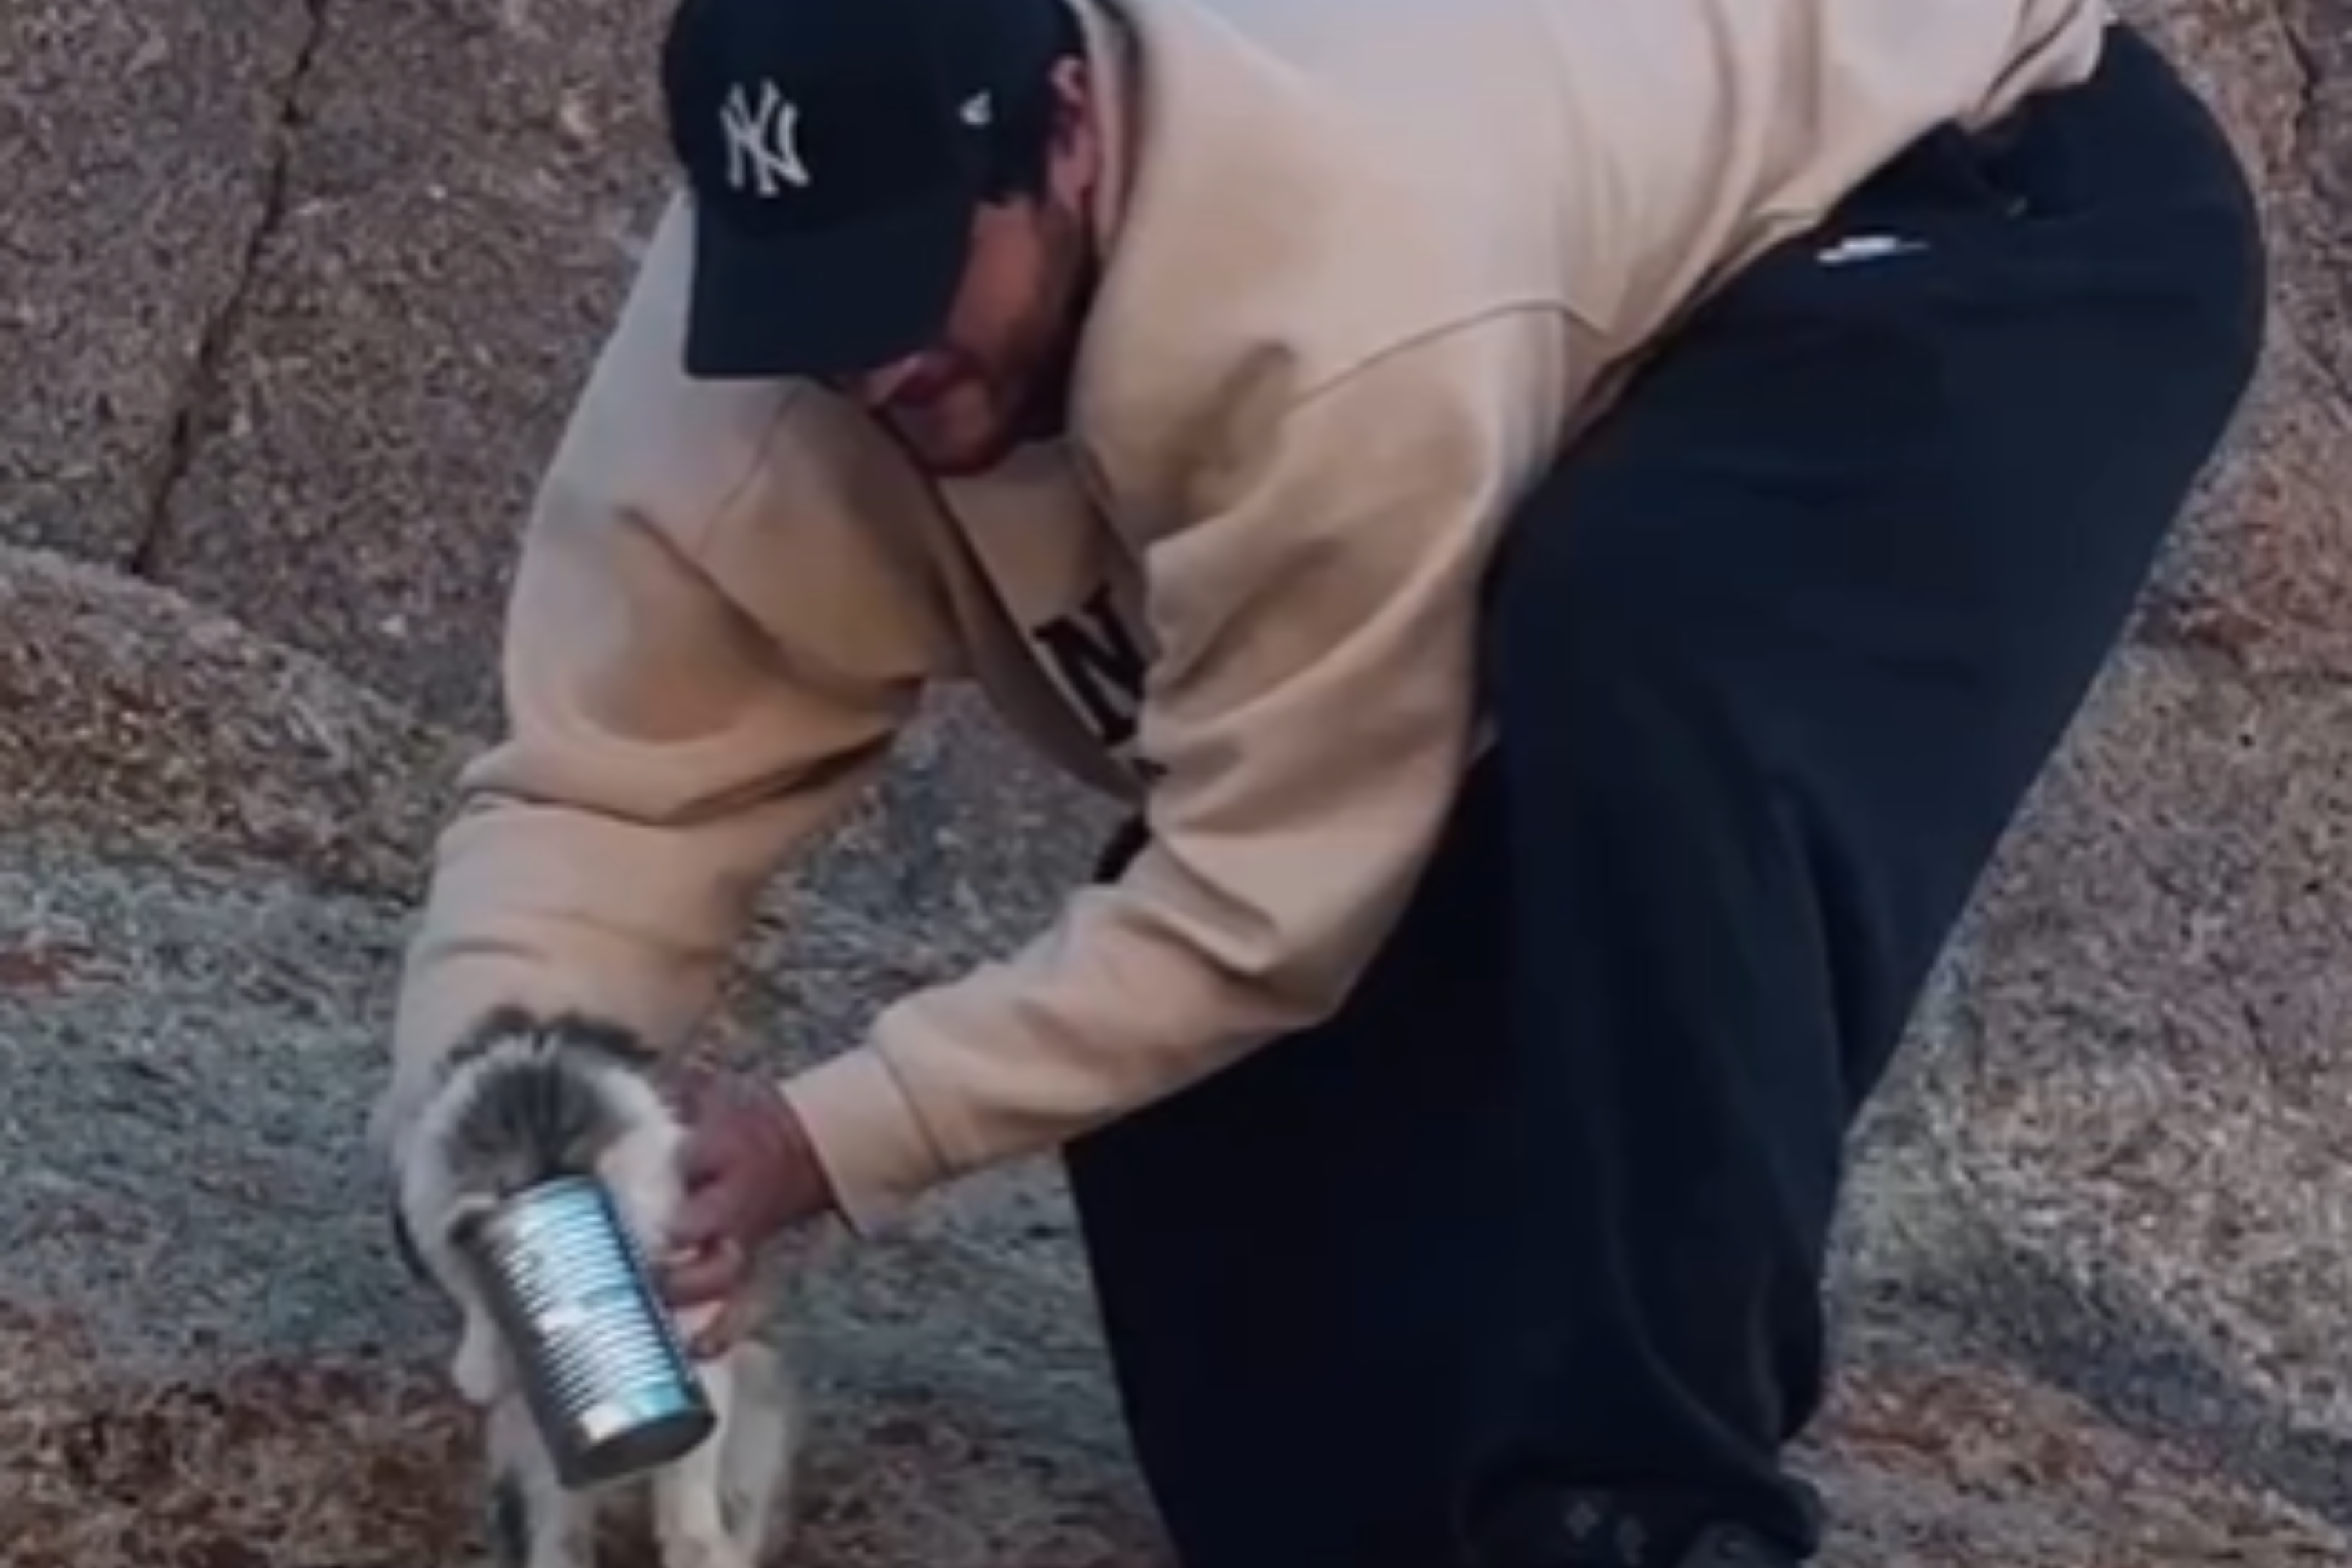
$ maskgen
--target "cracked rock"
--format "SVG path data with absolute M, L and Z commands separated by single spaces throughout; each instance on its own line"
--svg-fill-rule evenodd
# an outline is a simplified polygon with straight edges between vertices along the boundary
M 0 147 L 7 147 L 7 195 L 0 223 L 0 377 L 12 390 L 0 410 L 0 537 L 120 563 L 136 551 L 184 407 L 202 341 L 237 288 L 251 238 L 264 220 L 265 185 L 282 90 L 300 49 L 307 18 L 298 0 L 164 0 L 132 7 L 61 0 L 25 0 L 0 9 Z
M 659 202 L 657 142 L 649 99 L 659 0 L 595 0 L 556 6 L 433 0 L 325 1 L 328 16 L 299 108 L 302 128 L 286 173 L 283 217 L 260 254 L 245 315 L 151 564 L 155 577 L 428 706 L 438 717 L 478 726 L 491 716 L 496 632 L 516 528 L 629 270 L 629 242 Z

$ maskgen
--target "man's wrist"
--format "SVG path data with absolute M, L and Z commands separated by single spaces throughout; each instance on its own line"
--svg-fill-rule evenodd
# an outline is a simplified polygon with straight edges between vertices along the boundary
M 829 1207 L 854 1231 L 871 1234 L 895 1219 L 947 1174 L 945 1164 L 898 1078 L 887 1061 L 870 1047 L 858 1047 L 784 1079 L 778 1087 L 791 1119 L 812 1156 L 808 1164 L 819 1174 Z
M 771 1118 L 765 1135 L 771 1145 L 768 1157 L 776 1170 L 789 1173 L 791 1188 L 779 1195 L 782 1227 L 797 1226 L 837 1209 L 838 1202 L 832 1181 L 798 1109 L 781 1085 L 772 1085 Z

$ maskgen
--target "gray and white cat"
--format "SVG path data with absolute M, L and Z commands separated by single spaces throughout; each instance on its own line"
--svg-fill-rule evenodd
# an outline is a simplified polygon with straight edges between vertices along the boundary
M 487 1411 L 488 1481 L 493 1543 L 507 1568 L 592 1568 L 600 1516 L 617 1500 L 645 1508 L 663 1568 L 764 1568 L 786 1533 L 801 1415 L 782 1348 L 771 1339 L 772 1280 L 727 1310 L 744 1312 L 747 1330 L 723 1357 L 698 1367 L 719 1423 L 716 1433 L 690 1455 L 646 1478 L 609 1489 L 570 1493 L 561 1487 L 515 1380 L 506 1346 L 450 1241 L 460 1222 L 551 1177 L 591 1173 L 602 1179 L 646 1256 L 658 1258 L 682 1190 L 675 1159 L 684 1129 L 651 1078 L 652 1056 L 627 1032 L 571 1015 L 547 1017 L 507 1008 L 491 1015 L 445 1059 L 433 1092 L 400 1142 L 394 1225 L 410 1268 L 446 1293 L 462 1316 L 451 1376 L 462 1397 Z M 679 1315 L 680 1332 L 691 1338 L 718 1314 L 709 1307 Z

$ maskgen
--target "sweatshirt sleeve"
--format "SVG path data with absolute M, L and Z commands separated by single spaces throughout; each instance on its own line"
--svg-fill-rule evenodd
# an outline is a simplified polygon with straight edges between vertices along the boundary
M 655 518 L 618 495 L 588 440 L 555 469 L 526 531 L 508 611 L 502 659 L 508 733 L 461 773 L 457 807 L 436 847 L 426 903 L 406 956 L 394 1027 L 394 1082 L 376 1110 L 376 1136 L 392 1145 L 438 1058 L 486 1010 L 499 1004 L 583 1009 L 630 1026 L 667 1049 L 709 1010 L 761 888 L 793 851 L 830 822 L 877 768 L 920 691 L 918 668 L 894 668 L 894 650 L 794 642 L 792 624 L 778 631 L 727 594 L 687 545 L 730 527 L 787 526 L 793 501 L 746 485 L 726 506 L 758 517 Z M 844 588 L 849 567 L 816 574 L 823 592 Z
M 1477 739 L 1473 700 L 1476 604 L 1483 569 L 1505 513 L 1553 452 L 1570 395 L 1570 327 L 1555 313 L 1530 311 L 1492 317 L 1392 353 L 1298 403 L 1186 520 L 1145 547 L 1148 614 L 1160 652 L 1146 689 L 1139 748 L 1160 774 L 1147 806 L 1152 843 L 1116 884 L 1080 889 L 1050 928 L 1011 959 L 901 1000 L 877 1016 L 864 1045 L 786 1081 L 850 1224 L 870 1229 L 950 1175 L 1045 1150 L 1201 1079 L 1275 1036 L 1316 1023 L 1336 1009 L 1393 923 L 1444 824 Z

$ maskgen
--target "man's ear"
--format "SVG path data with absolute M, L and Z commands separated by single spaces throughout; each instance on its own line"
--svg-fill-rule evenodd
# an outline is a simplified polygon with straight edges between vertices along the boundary
M 1097 117 L 1097 98 L 1091 67 L 1082 57 L 1068 56 L 1056 62 L 1051 73 L 1055 109 L 1047 163 L 1047 179 L 1055 194 L 1066 205 L 1081 205 L 1091 197 L 1101 167 L 1103 138 Z
M 1095 93 L 1092 70 L 1088 61 L 1080 55 L 1063 56 L 1048 72 L 1060 108 L 1056 117 L 1057 124 L 1074 116 L 1084 118 L 1091 115 Z

